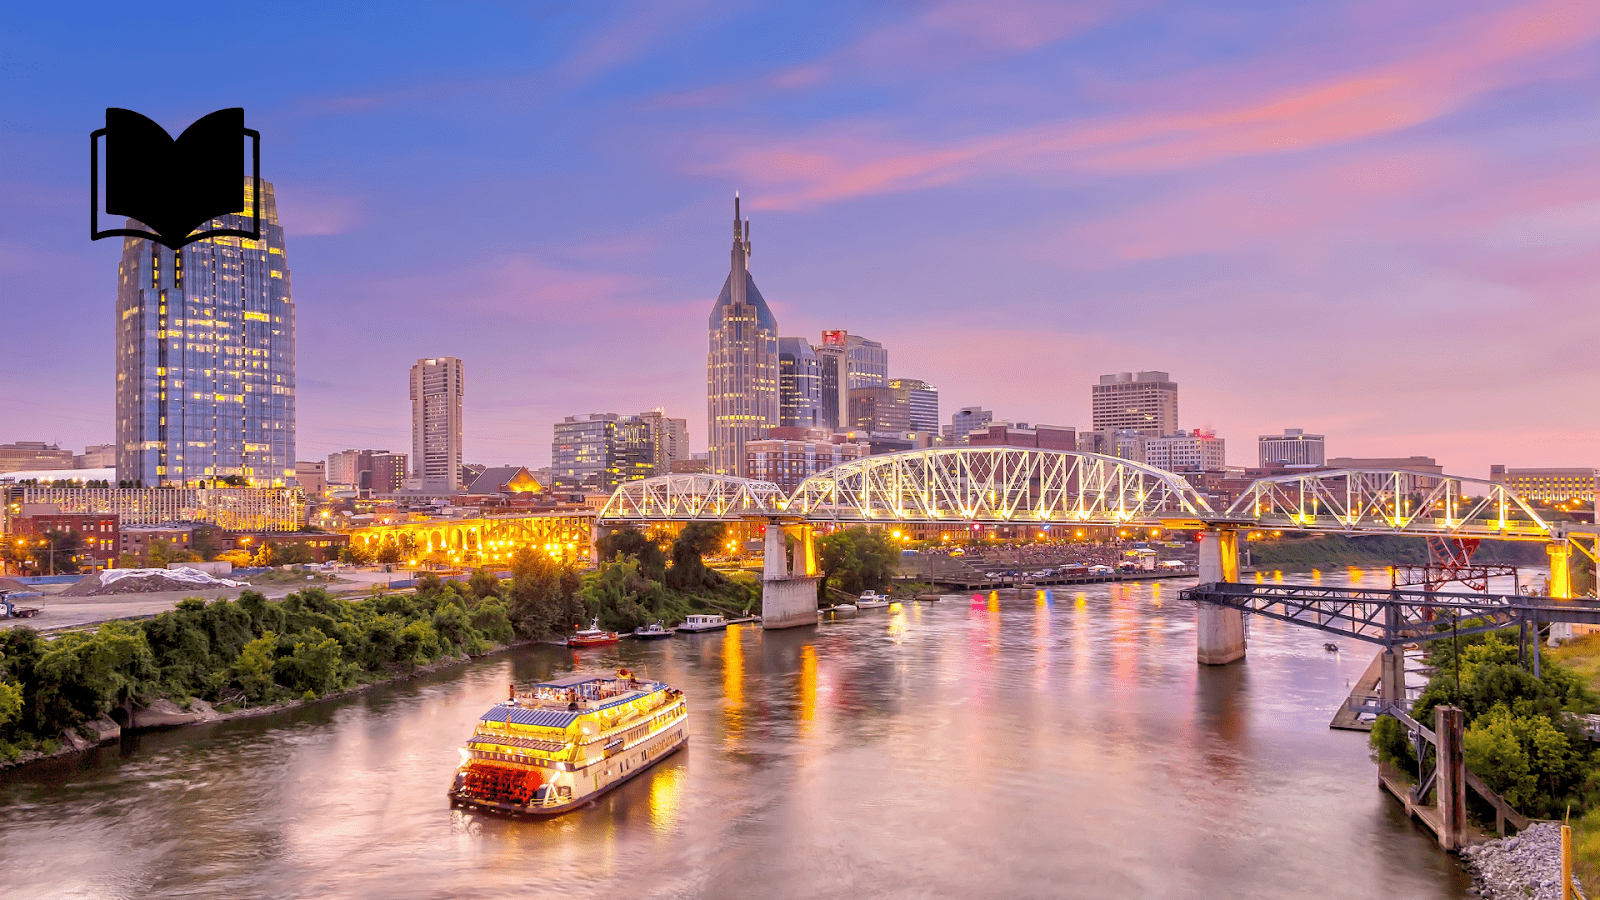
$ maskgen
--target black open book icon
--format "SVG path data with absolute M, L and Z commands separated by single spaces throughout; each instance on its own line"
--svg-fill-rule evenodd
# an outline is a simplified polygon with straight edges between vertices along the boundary
M 91 133 L 91 239 L 115 236 L 145 237 L 175 250 L 207 237 L 230 235 L 260 240 L 260 190 L 253 190 L 253 230 L 222 229 L 194 232 L 210 219 L 241 212 L 244 205 L 244 181 L 239 169 L 240 136 L 252 137 L 254 185 L 260 183 L 260 132 L 244 127 L 243 108 L 220 109 L 194 121 L 175 141 L 159 124 L 136 112 L 119 108 L 106 109 L 106 127 Z M 127 216 L 152 229 L 98 229 L 99 184 L 98 138 L 106 136 L 106 210 L 110 215 Z

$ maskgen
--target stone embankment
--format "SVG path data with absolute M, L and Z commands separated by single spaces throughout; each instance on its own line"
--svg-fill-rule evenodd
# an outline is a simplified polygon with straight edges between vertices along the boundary
M 1476 878 L 1475 893 L 1490 900 L 1561 900 L 1561 849 L 1560 824 L 1552 822 L 1539 822 L 1517 835 L 1466 848 L 1461 854 Z

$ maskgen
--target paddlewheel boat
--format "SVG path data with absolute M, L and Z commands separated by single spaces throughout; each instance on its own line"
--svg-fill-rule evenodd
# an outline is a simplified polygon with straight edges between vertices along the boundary
M 683 693 L 662 683 L 638 678 L 626 669 L 613 676 L 578 675 L 511 690 L 510 698 L 485 712 L 461 752 L 462 761 L 449 792 L 453 804 L 494 812 L 543 816 L 559 815 L 592 800 L 642 772 L 683 746 L 687 740 L 687 706 Z

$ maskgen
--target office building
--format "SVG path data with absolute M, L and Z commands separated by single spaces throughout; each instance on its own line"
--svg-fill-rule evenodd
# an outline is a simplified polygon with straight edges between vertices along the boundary
M 848 424 L 849 429 L 862 431 L 872 434 L 903 434 L 911 430 L 909 404 L 905 395 L 888 386 L 873 386 L 849 389 Z
M 1552 503 L 1578 501 L 1586 504 L 1595 502 L 1597 469 L 1580 467 L 1560 468 L 1509 468 L 1503 465 L 1491 465 L 1490 480 L 1505 485 L 1524 499 Z
M 453 491 L 462 486 L 464 363 L 454 356 L 418 360 L 410 370 L 410 397 L 413 409 L 412 477 L 420 482 L 422 491 Z
M 910 430 L 918 432 L 935 433 L 939 432 L 939 413 L 938 390 L 935 386 L 919 379 L 898 378 L 889 380 L 889 386 L 897 392 L 897 397 L 902 397 L 909 410 Z
M 774 483 L 786 493 L 791 493 L 807 478 L 841 463 L 871 455 L 870 443 L 863 441 L 835 441 L 828 429 L 818 428 L 779 427 L 771 430 L 771 437 L 747 443 L 747 469 L 751 478 Z
M 671 465 L 675 460 L 686 458 L 690 452 L 687 423 L 686 419 L 665 416 L 664 410 L 658 408 L 638 415 L 649 430 L 649 438 L 652 448 L 652 475 L 663 475 L 671 472 Z
M 749 221 L 740 219 L 739 199 L 736 194 L 734 229 L 730 273 L 709 316 L 708 389 L 708 435 L 710 471 L 718 474 L 743 475 L 746 441 L 762 438 L 770 428 L 780 424 L 778 334 L 775 318 L 754 282 L 748 266 L 751 253 Z
M 324 497 L 327 486 L 325 461 L 296 461 L 296 482 L 309 501 Z
M 952 446 L 966 444 L 970 433 L 988 426 L 993 420 L 993 412 L 979 407 L 963 407 L 952 414 L 951 421 L 945 428 L 943 434 L 945 443 Z
M 1309 434 L 1298 428 L 1286 428 L 1282 435 L 1262 435 L 1258 437 L 1258 461 L 1261 468 L 1286 465 L 1320 467 L 1326 462 L 1324 436 L 1317 434 Z
M 359 491 L 366 495 L 395 493 L 402 489 L 408 476 L 408 455 L 384 450 L 343 450 L 329 455 L 325 470 L 326 483 L 329 489 Z
M 91 469 L 116 468 L 116 444 L 104 444 L 102 445 L 88 445 L 83 454 L 73 455 L 73 469 Z
M 1091 426 L 1094 431 L 1111 433 L 1126 429 L 1136 430 L 1147 437 L 1158 437 L 1178 431 L 1178 389 L 1167 372 L 1147 371 L 1135 374 L 1126 372 L 1101 376 L 1098 384 L 1091 386 Z
M 566 417 L 555 425 L 552 446 L 552 466 L 555 488 L 610 492 L 623 482 L 651 477 L 655 473 L 656 459 L 654 442 L 649 424 L 640 416 L 620 416 L 614 413 L 593 413 Z
M 793 427 L 810 428 L 823 426 L 821 365 L 817 354 L 804 338 L 789 337 L 779 339 L 780 427 Z
M 1077 447 L 1076 429 L 1072 427 L 1040 424 L 1032 427 L 1027 423 L 989 423 L 967 434 L 967 443 L 972 446 L 994 446 L 1027 447 L 1051 450 L 1074 451 Z
M 16 442 L 8 444 L 0 444 L 0 473 L 25 470 L 30 471 L 68 469 L 76 468 L 72 451 L 63 450 L 56 445 L 39 442 Z
M 115 369 L 116 465 L 119 480 L 148 486 L 201 487 L 228 476 L 239 476 L 258 487 L 285 486 L 295 475 L 295 315 L 283 228 L 279 224 L 273 185 L 261 182 L 261 241 L 226 235 L 190 243 L 178 251 L 141 238 L 124 238 L 117 293 Z M 253 217 L 250 213 L 220 217 L 203 227 L 252 229 Z M 254 183 L 245 179 L 245 210 L 254 206 Z
M 1168 435 L 1145 439 L 1143 443 L 1143 463 L 1168 471 L 1192 473 L 1203 472 L 1222 472 L 1226 466 L 1225 440 L 1206 430 L 1196 429 L 1192 431 L 1180 430 Z
M 1333 470 L 1350 469 L 1362 469 L 1384 471 L 1401 470 L 1418 473 L 1414 478 L 1401 479 L 1400 490 L 1407 491 L 1431 489 L 1441 480 L 1437 476 L 1443 475 L 1443 469 L 1434 458 L 1423 456 L 1370 458 L 1339 457 L 1326 460 L 1326 467 Z
M 226 531 L 283 532 L 297 531 L 306 523 L 306 501 L 299 488 L 219 488 L 201 489 L 21 486 L 5 489 L 5 499 L 23 509 L 38 506 L 54 507 L 47 512 L 62 515 L 117 515 L 120 528 L 175 523 L 196 523 L 213 525 Z
M 848 425 L 849 380 L 847 348 L 842 341 L 836 344 L 825 343 L 812 347 L 818 361 L 820 393 L 818 426 L 835 431 L 846 429 Z

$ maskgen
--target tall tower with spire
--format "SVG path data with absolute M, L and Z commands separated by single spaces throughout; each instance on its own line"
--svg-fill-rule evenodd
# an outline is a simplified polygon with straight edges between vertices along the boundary
M 739 198 L 736 192 L 734 227 L 730 273 L 709 317 L 708 410 L 709 468 L 713 473 L 735 475 L 746 474 L 745 442 L 765 437 L 768 429 L 780 423 L 778 331 L 775 318 L 748 271 L 751 252 L 749 219 L 741 219 Z

